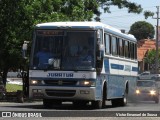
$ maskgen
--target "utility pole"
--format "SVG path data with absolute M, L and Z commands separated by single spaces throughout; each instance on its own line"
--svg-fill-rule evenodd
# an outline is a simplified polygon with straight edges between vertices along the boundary
M 159 22 L 159 18 L 160 20 L 159 15 L 159 6 L 156 6 L 157 10 L 156 15 L 157 13 L 157 17 L 156 18 L 152 18 L 157 20 L 156 31 L 156 50 L 155 63 L 155 73 L 158 74 L 159 72 L 159 64 L 158 60 L 159 56 L 158 47 L 158 42 L 159 36 L 158 36 Z

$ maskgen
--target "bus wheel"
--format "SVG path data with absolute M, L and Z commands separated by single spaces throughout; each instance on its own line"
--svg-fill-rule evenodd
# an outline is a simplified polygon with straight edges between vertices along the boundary
M 127 104 L 128 99 L 127 98 L 127 94 L 126 91 L 123 97 L 123 98 L 116 99 L 112 99 L 111 102 L 113 107 L 124 106 L 128 105 Z
M 106 89 L 103 89 L 102 100 L 92 101 L 92 106 L 97 109 L 101 109 L 105 107 L 106 93 Z
M 97 100 L 99 101 L 92 101 L 92 106 L 97 109 L 101 109 L 102 107 L 102 100 Z
M 128 97 L 126 96 L 128 96 L 127 92 L 125 92 L 123 98 L 120 98 L 119 103 L 120 106 L 126 106 L 128 101 Z

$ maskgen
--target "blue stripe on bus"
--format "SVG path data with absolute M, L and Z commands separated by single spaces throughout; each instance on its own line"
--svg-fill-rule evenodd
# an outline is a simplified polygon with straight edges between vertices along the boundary
M 109 72 L 109 59 L 104 59 L 104 62 L 105 72 Z
M 109 59 L 104 59 L 104 62 L 105 72 L 110 72 L 110 67 L 108 66 L 111 65 L 111 69 L 122 70 L 124 70 L 124 65 L 111 63 L 112 64 L 109 64 Z M 125 70 L 128 71 L 132 71 L 137 72 L 138 71 L 138 67 L 132 67 L 132 70 L 130 67 L 130 70 L 126 70 L 126 67 Z
M 132 67 L 132 71 L 138 72 L 136 71 L 138 71 L 138 67 Z
M 111 69 L 123 70 L 124 69 L 124 65 L 116 64 L 111 63 Z

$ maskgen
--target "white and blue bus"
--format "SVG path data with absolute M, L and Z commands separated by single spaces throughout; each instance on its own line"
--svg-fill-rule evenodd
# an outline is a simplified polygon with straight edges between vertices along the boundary
M 34 35 L 32 43 L 32 48 L 30 60 L 29 77 L 29 97 L 34 99 L 39 98 L 43 98 L 43 105 L 46 107 L 56 104 L 60 104 L 65 101 L 71 101 L 75 105 L 84 105 L 90 103 L 96 108 L 101 108 L 105 106 L 105 101 L 110 99 L 113 106 L 125 106 L 127 103 L 127 96 L 131 95 L 135 88 L 137 76 L 138 69 L 137 58 L 137 42 L 133 35 L 129 35 L 122 33 L 118 30 L 108 25 L 103 24 L 99 22 L 54 22 L 50 23 L 45 23 L 39 24 L 35 26 Z M 43 48 L 48 55 L 38 55 Z M 85 59 L 86 57 L 80 55 L 83 54 L 90 54 L 90 59 Z M 84 48 L 86 52 L 82 52 Z

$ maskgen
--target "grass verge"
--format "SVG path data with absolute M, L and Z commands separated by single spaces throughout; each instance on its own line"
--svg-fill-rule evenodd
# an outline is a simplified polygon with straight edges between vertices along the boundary
M 6 91 L 9 92 L 17 92 L 17 90 L 22 90 L 22 85 L 10 84 L 6 84 Z

